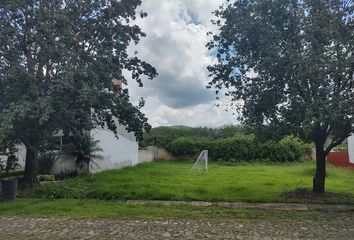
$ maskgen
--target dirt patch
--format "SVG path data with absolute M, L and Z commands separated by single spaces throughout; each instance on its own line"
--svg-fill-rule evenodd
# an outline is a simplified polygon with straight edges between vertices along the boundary
M 320 193 L 315 193 L 309 190 L 310 189 L 300 188 L 290 192 L 286 192 L 282 194 L 283 197 L 288 200 L 294 200 L 298 202 L 311 203 L 354 203 L 354 197 L 350 195 L 330 192 Z

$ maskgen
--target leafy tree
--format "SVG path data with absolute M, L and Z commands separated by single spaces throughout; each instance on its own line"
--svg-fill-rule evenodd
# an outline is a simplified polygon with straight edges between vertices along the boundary
M 217 137 L 220 138 L 224 138 L 233 137 L 236 135 L 243 135 L 250 134 L 250 130 L 245 128 L 244 126 L 238 125 L 227 125 L 220 128 L 216 129 L 217 133 Z
M 354 73 L 354 3 L 350 0 L 302 0 L 233 0 L 223 5 L 214 13 L 218 19 L 213 22 L 220 28 L 207 46 L 216 52 L 218 62 L 208 67 L 212 78 L 209 87 L 214 86 L 218 89 L 227 88 L 226 94 L 230 96 L 242 114 L 241 120 L 248 126 L 264 126 L 269 127 L 283 134 L 293 133 L 304 139 L 315 143 L 317 156 L 316 163 L 316 172 L 313 181 L 313 191 L 320 193 L 325 192 L 326 156 L 333 147 L 337 146 L 353 132 L 354 97 L 353 93 Z
M 227 125 L 219 128 L 215 128 L 199 127 L 195 128 L 184 126 L 160 127 L 153 128 L 150 132 L 145 133 L 143 140 L 139 142 L 141 147 L 147 147 L 145 146 L 153 145 L 165 148 L 173 141 L 178 138 L 183 137 L 207 138 L 211 139 L 232 137 L 238 134 L 245 134 L 249 132 L 242 126 L 238 125 Z
M 139 110 L 145 104 L 142 100 L 138 106 L 131 105 L 128 90 L 112 85 L 112 79 L 120 80 L 122 84 L 127 84 L 122 71 L 131 73 L 132 78 L 142 87 L 142 76 L 152 79 L 157 75 L 156 71 L 152 66 L 135 56 L 130 56 L 127 51 L 129 44 L 138 44 L 140 38 L 146 36 L 139 27 L 130 22 L 137 17 L 136 8 L 141 4 L 141 0 L 87 0 L 83 1 L 65 0 L 52 0 L 48 1 L 34 0 L 1 0 L 0 6 L 0 138 L 10 136 L 23 142 L 27 149 L 24 184 L 33 184 L 37 182 L 38 164 L 38 152 L 55 131 L 63 129 L 66 134 L 91 129 L 96 126 L 105 126 L 116 133 L 118 123 L 127 126 L 127 131 L 134 131 L 137 137 L 141 137 L 145 129 L 150 129 L 146 117 Z M 146 17 L 147 13 L 141 12 L 138 17 Z
M 215 137 L 215 130 L 208 128 L 195 128 L 184 126 L 173 126 L 169 127 L 158 127 L 151 129 L 152 130 L 144 135 L 143 141 L 140 142 L 140 146 L 145 147 L 151 145 L 153 145 L 165 148 L 174 140 L 177 138 L 182 137 L 192 136 L 197 137 Z

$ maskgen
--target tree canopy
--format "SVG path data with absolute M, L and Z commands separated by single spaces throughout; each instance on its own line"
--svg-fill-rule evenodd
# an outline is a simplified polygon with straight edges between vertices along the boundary
M 123 85 L 128 84 L 123 72 L 130 72 L 133 79 L 142 87 L 142 76 L 152 79 L 157 75 L 156 70 L 150 65 L 137 57 L 128 55 L 128 46 L 139 42 L 140 38 L 145 36 L 141 29 L 131 22 L 138 17 L 147 17 L 145 12 L 136 13 L 137 7 L 141 4 L 141 0 L 89 0 L 85 1 L 59 0 L 44 1 L 38 0 L 1 0 L 0 5 L 0 130 L 2 139 L 10 137 L 23 142 L 27 148 L 25 179 L 29 183 L 34 182 L 38 168 L 38 150 L 47 137 L 51 137 L 54 131 L 62 129 L 66 132 L 89 130 L 98 125 L 104 126 L 115 132 L 118 123 L 125 125 L 128 131 L 134 131 L 138 138 L 142 137 L 144 130 L 151 128 L 140 109 L 144 104 L 143 99 L 137 107 L 131 104 L 128 91 L 122 86 L 118 90 L 112 83 L 112 79 L 118 79 Z
M 353 132 L 354 98 L 353 88 L 354 78 L 354 3 L 350 0 L 336 0 L 332 1 L 314 0 L 235 0 L 228 1 L 215 12 L 217 18 L 214 22 L 219 28 L 219 32 L 215 33 L 207 46 L 217 54 L 217 63 L 208 67 L 212 78 L 209 87 L 213 86 L 219 89 L 226 89 L 226 94 L 231 97 L 241 113 L 241 121 L 249 126 L 266 126 L 286 134 L 293 133 L 307 140 L 315 142 L 317 151 L 317 169 L 314 184 L 314 191 L 324 192 L 325 158 L 332 148 L 339 144 Z

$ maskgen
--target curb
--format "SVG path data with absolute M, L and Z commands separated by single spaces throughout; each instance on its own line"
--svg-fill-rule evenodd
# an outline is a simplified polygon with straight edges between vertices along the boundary
M 181 205 L 185 205 L 202 207 L 206 207 L 215 206 L 227 208 L 240 209 L 244 208 L 249 209 L 259 209 L 280 210 L 287 211 L 291 210 L 300 211 L 314 211 L 312 210 L 321 211 L 354 211 L 354 205 L 344 204 L 338 204 L 334 205 L 328 204 L 307 204 L 285 203 L 259 203 L 229 202 L 212 202 L 190 201 L 192 202 L 184 201 L 169 201 L 149 200 L 145 201 L 141 200 L 128 200 L 126 204 L 137 205 L 162 205 L 166 206 Z

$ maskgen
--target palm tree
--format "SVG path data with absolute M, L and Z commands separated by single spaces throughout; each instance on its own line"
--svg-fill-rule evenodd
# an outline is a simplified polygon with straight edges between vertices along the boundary
M 101 155 L 97 154 L 97 152 L 102 152 L 103 150 L 99 146 L 99 140 L 95 140 L 89 133 L 86 133 L 82 134 L 77 134 L 73 136 L 73 141 L 65 146 L 63 151 L 67 154 L 75 157 L 76 165 L 77 168 L 81 170 L 83 167 L 87 167 L 87 171 L 89 168 L 90 164 L 98 164 L 94 161 L 98 159 L 102 159 Z

